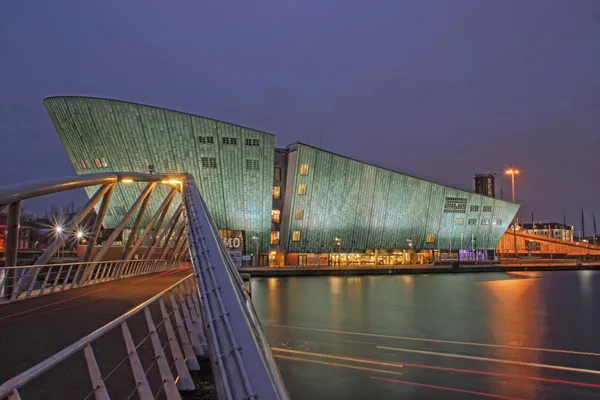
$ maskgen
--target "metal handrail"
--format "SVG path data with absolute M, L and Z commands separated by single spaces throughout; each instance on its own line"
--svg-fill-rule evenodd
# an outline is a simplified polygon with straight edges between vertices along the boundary
M 206 205 L 193 182 L 193 178 L 189 175 L 183 184 L 183 194 L 188 222 L 188 241 L 199 294 L 203 294 L 201 311 L 203 318 L 207 323 L 207 334 L 213 362 L 217 361 L 218 369 L 213 370 L 218 386 L 220 397 L 229 399 L 238 398 L 288 399 L 289 397 L 270 352 L 258 320 L 248 304 L 248 299 L 243 288 L 243 282 L 218 236 L 217 230 Z
M 10 395 L 14 396 L 18 395 L 17 390 L 33 380 L 40 375 L 56 366 L 69 357 L 81 350 L 85 350 L 95 341 L 119 326 L 123 326 L 127 320 L 141 311 L 147 310 L 148 306 L 158 301 L 161 303 L 161 309 L 165 307 L 162 298 L 176 289 L 185 291 L 185 299 L 181 294 L 179 303 L 172 299 L 173 309 L 175 313 L 175 319 L 178 324 L 183 322 L 177 308 L 182 307 L 187 331 L 178 330 L 181 343 L 183 346 L 204 336 L 198 331 L 201 327 L 197 310 L 198 300 L 194 291 L 190 289 L 194 275 L 190 274 L 156 295 L 142 303 L 110 322 L 48 358 L 0 385 L 0 399 Z M 168 399 L 179 399 L 179 392 L 173 390 L 173 384 L 168 390 L 167 385 L 176 381 L 171 377 L 165 385 L 164 389 Z M 184 378 L 186 386 L 193 385 L 189 373 L 185 376 L 179 376 L 177 382 Z M 153 322 L 148 321 L 150 335 L 156 332 Z M 90 363 L 89 356 L 86 351 L 86 360 Z M 90 377 L 93 381 L 97 377 L 93 377 L 90 370 Z M 97 387 L 93 390 L 106 389 L 102 386 L 101 388 Z M 140 398 L 146 399 L 140 392 Z M 195 356 L 203 356 L 197 352 Z M 168 318 L 163 312 L 163 318 Z M 167 371 L 161 370 L 161 375 Z M 199 335 L 197 338 L 190 335 Z M 129 338 L 125 337 L 126 343 Z M 137 353 L 134 346 L 133 351 Z M 162 356 L 157 354 L 157 358 Z M 183 357 L 179 360 L 183 362 Z
M 3 300 L 0 298 L 0 305 L 57 292 L 61 292 L 79 287 L 86 286 L 122 278 L 147 274 L 164 270 L 179 264 L 169 260 L 142 260 L 117 260 L 82 262 L 18 266 L 0 267 L 0 272 L 4 271 L 5 275 L 0 282 L 0 295 L 3 295 L 2 290 L 9 292 L 9 297 Z M 9 283 L 7 271 L 14 271 Z

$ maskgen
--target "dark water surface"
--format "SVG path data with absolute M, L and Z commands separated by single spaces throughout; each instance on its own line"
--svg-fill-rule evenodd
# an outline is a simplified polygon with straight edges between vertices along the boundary
M 581 399 L 600 398 L 600 271 L 569 271 L 565 272 L 543 272 L 341 277 L 264 278 L 252 280 L 253 301 L 292 399 L 465 399 L 487 398 L 510 399 Z

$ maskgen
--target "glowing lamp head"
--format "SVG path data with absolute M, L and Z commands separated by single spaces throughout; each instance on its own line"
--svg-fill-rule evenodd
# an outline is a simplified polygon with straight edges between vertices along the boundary
M 62 226 L 56 226 L 55 229 L 56 233 L 60 234 L 60 232 L 61 234 L 63 230 Z
M 82 238 L 84 235 L 82 231 L 78 231 L 77 234 L 77 238 Z

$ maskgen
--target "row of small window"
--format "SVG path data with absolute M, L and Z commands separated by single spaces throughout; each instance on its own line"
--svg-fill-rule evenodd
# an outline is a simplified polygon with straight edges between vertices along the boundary
M 276 245 L 280 244 L 280 232 L 278 231 L 271 231 L 270 240 L 270 244 L 272 245 Z M 301 236 L 300 231 L 293 231 L 292 234 L 292 241 L 295 242 L 299 242 L 301 238 Z
M 214 144 L 214 136 L 198 136 L 199 143 L 204 144 Z M 237 145 L 237 137 L 222 137 L 222 144 L 231 145 Z M 245 138 L 245 146 L 260 146 L 259 139 Z
M 502 225 L 502 221 L 501 219 L 497 219 L 483 218 L 481 221 L 481 225 L 490 225 L 491 222 L 494 225 Z M 469 218 L 467 222 L 469 226 L 470 225 L 476 225 L 478 221 L 476 218 Z M 464 219 L 460 218 L 456 220 L 456 224 L 459 225 L 463 225 L 464 223 Z
M 95 166 L 98 168 L 107 168 L 108 164 L 105 158 L 97 158 L 95 159 L 94 160 Z M 80 161 L 80 166 L 81 164 L 82 169 L 89 169 L 92 167 L 91 166 L 90 162 L 86 159 Z
M 274 185 L 272 191 L 272 195 L 274 200 L 277 200 L 281 198 L 281 187 L 277 185 Z M 306 193 L 306 184 L 299 184 L 297 187 L 297 194 L 300 195 L 305 195 Z
M 201 164 L 202 168 L 211 168 L 216 169 L 217 167 L 217 162 L 215 157 L 201 157 Z M 259 170 L 259 160 L 251 159 L 246 159 L 246 169 L 249 170 Z
M 480 206 L 478 205 L 471 205 L 470 207 L 470 211 L 473 212 L 478 212 L 480 208 Z M 492 206 L 486 205 L 488 206 L 483 206 L 482 211 L 485 212 L 491 212 L 492 210 Z

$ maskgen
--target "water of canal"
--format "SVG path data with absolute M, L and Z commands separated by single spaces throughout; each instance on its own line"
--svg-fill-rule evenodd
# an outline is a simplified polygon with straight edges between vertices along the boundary
M 258 278 L 251 281 L 253 301 L 292 399 L 466 399 L 474 398 L 523 399 L 577 399 L 600 398 L 600 271 L 566 271 L 562 272 L 540 272 L 334 277 Z

